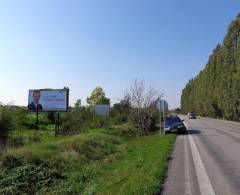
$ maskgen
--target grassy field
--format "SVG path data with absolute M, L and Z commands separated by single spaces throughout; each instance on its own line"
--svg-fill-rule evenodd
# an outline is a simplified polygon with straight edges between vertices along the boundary
M 98 194 L 154 194 L 158 192 L 163 181 L 165 174 L 167 163 L 172 151 L 175 140 L 175 135 L 166 135 L 153 134 L 149 136 L 137 137 L 127 126 L 116 126 L 106 129 L 98 129 L 92 130 L 84 134 L 68 137 L 54 138 L 53 129 L 51 128 L 37 132 L 39 133 L 28 131 L 21 134 L 27 141 L 33 135 L 41 138 L 38 143 L 26 141 L 24 146 L 17 149 L 9 149 L 1 153 L 0 184 L 0 194 Z M 15 132 L 12 136 L 17 136 Z

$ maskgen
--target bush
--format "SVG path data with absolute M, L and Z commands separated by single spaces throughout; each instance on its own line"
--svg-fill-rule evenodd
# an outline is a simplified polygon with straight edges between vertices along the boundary
M 84 131 L 84 123 L 86 123 L 82 120 L 83 119 L 79 117 L 79 118 L 74 114 L 76 113 L 67 113 L 64 117 L 62 121 L 61 127 L 60 128 L 60 132 L 58 132 L 58 134 L 63 135 L 71 135 L 76 133 L 80 133 Z
M 129 120 L 129 115 L 131 112 L 131 106 L 128 100 L 121 100 L 120 103 L 118 103 L 114 104 L 112 108 L 111 109 L 111 115 L 113 123 L 118 125 L 127 123 Z
M 23 158 L 6 155 L 2 162 L 3 169 L 0 175 L 0 194 L 14 195 L 15 194 L 36 194 L 36 192 L 42 192 L 39 194 L 45 194 L 51 187 L 56 185 L 66 178 L 62 174 L 63 169 L 65 168 L 55 163 L 48 162 L 37 164 L 29 162 L 24 161 Z
M 32 143 L 37 143 L 41 142 L 41 137 L 37 134 L 35 133 L 29 137 L 29 142 Z
M 23 137 L 13 137 L 15 138 L 11 138 L 7 140 L 7 145 L 6 143 L 7 147 L 11 147 L 18 148 L 23 146 L 24 145 L 24 141 Z
M 134 126 L 130 124 L 124 124 L 126 125 L 121 125 L 113 126 L 108 128 L 105 133 L 118 136 L 123 137 L 129 138 L 134 137 L 136 137 L 138 134 L 138 132 L 136 128 L 134 128 Z
M 55 116 L 54 112 L 48 112 L 47 114 L 48 122 L 51 124 L 55 124 Z
M 2 107 L 0 111 L 0 129 L 2 132 L 4 128 L 4 130 L 23 129 L 34 129 L 36 124 L 36 118 L 35 114 L 30 114 L 26 109 L 21 107 L 17 108 L 9 107 Z M 46 114 L 42 114 L 40 115 L 39 116 L 39 125 L 47 125 L 49 124 L 48 119 Z
M 62 120 L 61 121 L 61 125 L 59 134 L 62 135 L 70 135 L 78 133 L 82 133 L 89 129 L 107 127 L 105 126 L 109 126 L 112 122 L 110 117 L 98 116 L 94 116 L 93 112 L 91 108 L 92 107 L 87 107 L 81 106 L 68 113 L 65 113 Z
M 8 134 L 8 133 L 13 127 L 13 118 L 9 110 L 5 108 L 3 108 L 0 112 L 0 138 L 5 139 L 7 138 Z
M 22 164 L 23 159 L 22 157 L 18 157 L 10 155 L 6 155 L 3 159 L 2 162 L 2 166 L 6 169 L 10 169 L 14 168 L 18 166 L 21 166 Z
M 102 128 L 110 125 L 111 123 L 111 119 L 110 117 L 100 116 L 95 116 L 93 120 L 92 120 L 90 124 L 90 128 Z

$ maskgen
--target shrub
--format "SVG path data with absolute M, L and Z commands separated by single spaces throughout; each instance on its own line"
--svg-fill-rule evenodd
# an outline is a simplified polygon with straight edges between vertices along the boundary
M 135 79 L 130 88 L 126 92 L 125 97 L 127 97 L 128 101 L 129 101 L 132 108 L 131 111 L 133 122 L 137 125 L 139 132 L 143 135 L 149 134 L 149 132 L 153 131 L 155 128 L 155 115 L 157 110 L 156 108 L 156 104 L 159 99 L 159 93 L 155 88 L 151 87 L 146 88 L 144 80 L 141 80 Z
M 111 120 L 110 117 L 100 116 L 95 116 L 93 120 L 92 120 L 90 124 L 90 128 L 102 128 L 110 125 L 111 124 Z
M 87 130 L 93 128 L 101 128 L 107 126 L 111 124 L 111 117 L 94 116 L 93 112 L 91 108 L 92 107 L 90 107 L 81 106 L 74 109 L 70 112 L 65 114 L 62 119 L 61 121 L 61 125 L 59 134 L 62 135 L 71 135 L 73 134 L 85 132 Z
M 55 124 L 55 116 L 54 112 L 48 112 L 47 115 L 48 120 L 49 124 Z
M 51 187 L 56 185 L 58 184 L 65 178 L 61 173 L 60 169 L 53 164 L 43 164 L 39 165 L 31 164 L 28 163 L 26 164 L 9 169 L 2 173 L 0 180 L 0 194 L 36 194 L 36 192 L 43 192 L 40 194 L 43 194 L 47 192 Z
M 2 166 L 6 169 L 11 169 L 22 165 L 23 158 L 21 157 L 19 157 L 11 155 L 8 155 L 4 156 L 4 157 L 2 161 Z
M 9 131 L 10 130 L 13 128 L 13 118 L 9 110 L 5 108 L 3 108 L 0 113 L 0 138 L 5 139 L 6 139 Z
M 23 137 L 14 137 L 12 138 L 11 138 L 7 140 L 7 145 L 6 143 L 7 147 L 12 147 L 16 148 L 21 147 L 24 145 L 24 141 Z
M 112 108 L 111 109 L 111 114 L 112 120 L 114 124 L 124 124 L 128 122 L 129 120 L 129 115 L 131 112 L 131 107 L 130 103 L 126 98 L 125 100 L 121 100 L 120 103 L 118 103 L 114 104 Z
M 37 134 L 36 133 L 32 135 L 29 137 L 29 143 L 37 143 L 41 142 L 41 137 Z
M 83 132 L 85 129 L 87 122 L 88 121 L 84 120 L 85 118 L 83 113 L 79 111 L 72 111 L 74 112 L 66 113 L 62 120 L 60 129 L 60 133 L 59 131 L 58 134 L 63 135 L 70 135 Z
M 126 125 L 121 125 L 109 127 L 106 131 L 106 133 L 113 135 L 120 136 L 120 137 L 124 137 L 128 138 L 135 137 L 138 135 L 138 132 L 136 128 L 134 128 L 134 126 L 130 124 L 124 124 Z

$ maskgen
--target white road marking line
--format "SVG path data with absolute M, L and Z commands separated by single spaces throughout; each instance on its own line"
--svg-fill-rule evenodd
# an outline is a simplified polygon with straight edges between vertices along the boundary
M 190 145 L 190 146 L 192 153 L 194 163 L 197 177 L 198 178 L 198 182 L 201 194 L 204 195 L 216 195 L 214 190 L 211 184 L 210 180 L 208 176 L 205 168 L 198 150 L 193 138 L 192 135 L 189 135 L 188 138 Z
M 185 157 L 185 195 L 192 195 L 191 179 L 190 172 L 189 157 L 188 139 L 186 136 L 184 139 L 184 151 L 185 155 L 184 153 Z
M 201 195 L 216 195 L 209 178 L 208 176 L 202 160 L 199 152 L 192 136 L 193 135 L 189 135 L 188 138 L 189 141 L 195 167 L 196 174 L 198 179 L 199 188 L 200 188 Z
M 204 165 L 199 152 L 196 145 L 192 135 L 187 135 L 190 146 L 192 153 L 194 164 L 195 169 L 198 181 L 198 185 L 199 185 L 201 195 L 216 195 L 216 194 L 211 183 L 206 171 L 206 169 Z M 188 130 L 189 130 L 189 128 L 185 121 L 185 125 Z

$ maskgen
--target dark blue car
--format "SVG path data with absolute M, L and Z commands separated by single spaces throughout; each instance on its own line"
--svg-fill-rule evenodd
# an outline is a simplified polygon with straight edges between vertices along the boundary
M 165 120 L 165 122 L 164 129 L 165 133 L 170 133 L 174 132 L 181 133 L 186 133 L 186 128 L 183 122 L 183 120 L 182 120 L 177 116 L 169 116 L 171 117 L 167 117 Z

